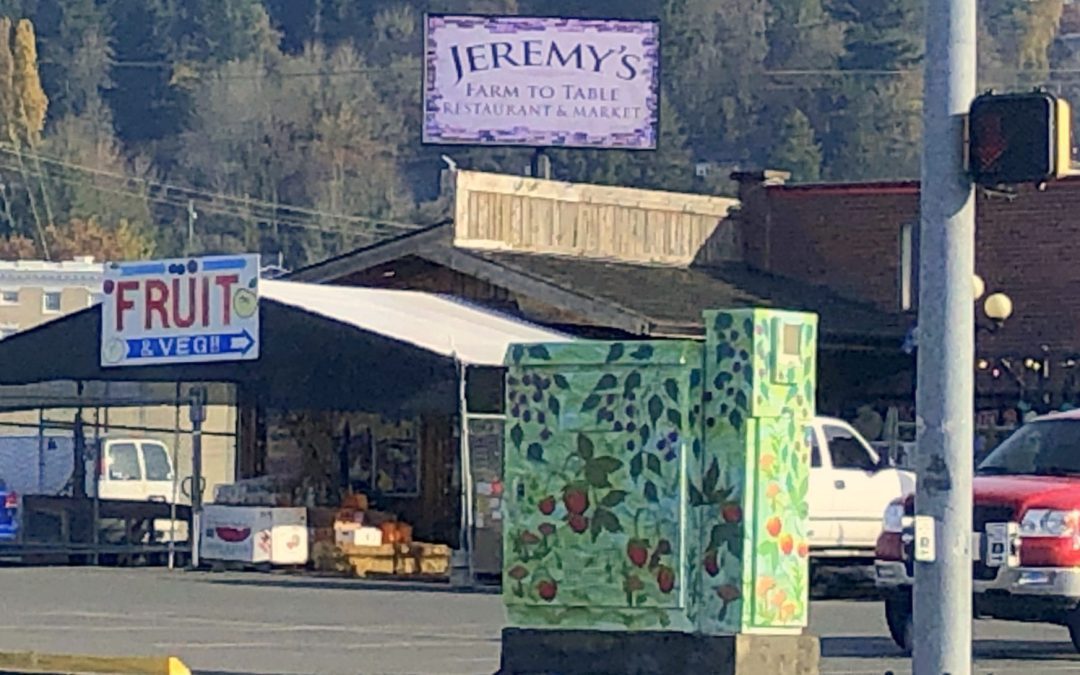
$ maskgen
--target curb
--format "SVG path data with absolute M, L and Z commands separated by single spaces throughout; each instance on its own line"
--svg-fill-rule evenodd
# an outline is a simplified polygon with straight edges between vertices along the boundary
M 46 675 L 191 675 L 191 671 L 176 657 L 121 657 L 45 654 L 33 652 L 0 652 L 0 673 L 35 673 Z

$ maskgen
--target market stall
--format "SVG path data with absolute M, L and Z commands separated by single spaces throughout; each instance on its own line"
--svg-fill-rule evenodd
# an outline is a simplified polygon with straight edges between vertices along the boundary
M 237 405 L 237 482 L 204 497 L 222 513 L 252 507 L 306 509 L 311 563 L 327 544 L 340 554 L 348 546 L 397 547 L 377 554 L 387 557 L 393 573 L 446 568 L 452 550 L 475 553 L 466 557 L 477 571 L 497 570 L 501 449 L 502 361 L 510 344 L 568 340 L 564 335 L 451 299 L 425 293 L 260 280 L 258 284 L 258 359 L 103 368 L 100 363 L 101 307 L 96 306 L 0 342 L 0 397 L 11 407 L 39 407 L 46 396 L 53 397 L 58 382 L 76 383 L 81 399 L 55 402 L 58 406 L 111 405 L 108 399 L 91 395 L 107 382 L 157 383 L 163 388 L 181 386 L 186 397 L 190 383 L 227 383 Z M 363 497 L 365 509 L 351 509 L 356 531 L 348 535 L 349 500 Z M 227 537 L 236 537 L 249 527 L 226 523 L 220 527 Z M 209 404 L 217 403 L 217 388 L 209 386 Z M 254 561 L 255 553 L 228 554 Z M 383 571 L 387 562 L 370 563 Z

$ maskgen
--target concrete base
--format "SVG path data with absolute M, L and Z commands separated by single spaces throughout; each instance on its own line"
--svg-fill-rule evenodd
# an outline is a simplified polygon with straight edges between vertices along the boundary
M 579 630 L 508 629 L 503 630 L 501 668 L 498 675 L 664 675 L 690 673 L 697 675 L 817 675 L 819 671 L 820 647 L 817 637 L 805 635 L 758 635 L 706 636 L 672 632 L 618 632 Z

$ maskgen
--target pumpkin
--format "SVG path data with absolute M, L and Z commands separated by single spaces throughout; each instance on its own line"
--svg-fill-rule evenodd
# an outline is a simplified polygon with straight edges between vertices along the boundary
M 382 541 L 383 545 L 398 543 L 399 533 L 395 522 L 389 521 L 381 524 L 380 529 L 382 533 Z

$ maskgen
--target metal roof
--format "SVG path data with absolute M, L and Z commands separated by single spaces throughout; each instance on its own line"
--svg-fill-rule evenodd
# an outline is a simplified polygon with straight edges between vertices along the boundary
M 423 292 L 312 284 L 288 281 L 264 279 L 260 281 L 260 295 L 265 298 L 430 351 L 443 356 L 452 357 L 471 365 L 502 365 L 509 346 L 517 343 L 560 342 L 573 341 L 573 337 L 452 298 Z

